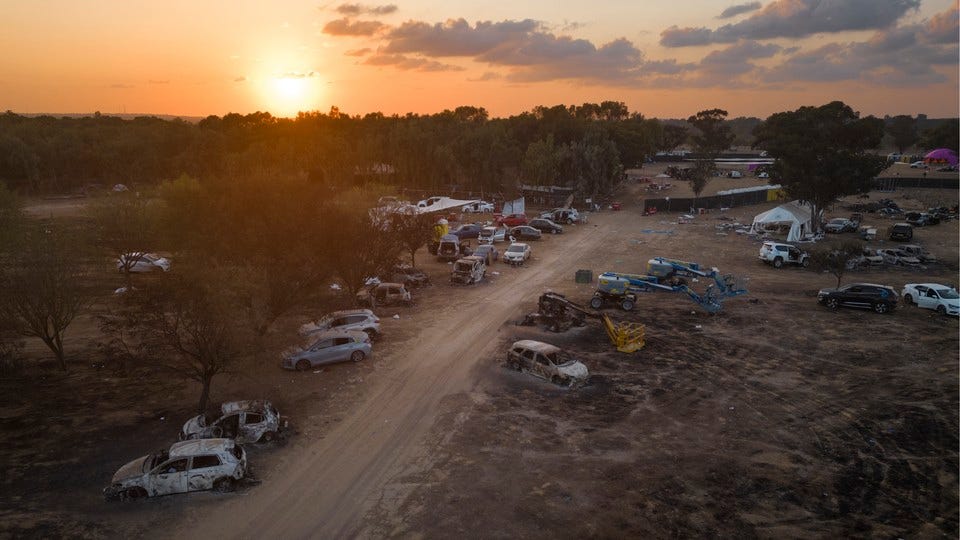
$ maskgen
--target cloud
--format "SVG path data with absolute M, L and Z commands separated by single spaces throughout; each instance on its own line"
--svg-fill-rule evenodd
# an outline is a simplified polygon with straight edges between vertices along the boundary
M 926 25 L 922 33 L 923 39 L 931 43 L 945 44 L 956 43 L 960 34 L 960 8 L 956 6 L 934 16 Z
M 348 50 L 344 54 L 347 56 L 358 57 L 365 56 L 373 51 L 371 48 L 363 48 L 359 49 Z
M 155 85 L 161 85 L 168 84 L 171 82 L 168 80 L 156 80 L 150 79 L 149 81 L 148 79 L 148 84 Z
M 495 80 L 499 80 L 503 78 L 499 73 L 493 72 L 487 72 L 483 73 L 480 77 L 474 78 L 469 78 L 466 80 L 473 82 L 482 82 Z
M 757 10 L 761 8 L 761 2 L 750 2 L 748 3 L 731 6 L 723 10 L 717 18 L 722 19 L 731 18 L 741 14 Z
M 315 78 L 320 77 L 320 74 L 314 71 L 307 72 L 286 72 L 275 76 L 275 78 L 280 79 L 298 79 Z
M 324 27 L 322 31 L 325 33 L 337 36 L 372 36 L 386 26 L 378 21 L 352 21 L 346 18 L 328 22 Z
M 438 72 L 463 71 L 464 68 L 450 64 L 446 64 L 424 58 L 404 56 L 406 55 L 385 53 L 379 52 L 371 56 L 361 63 L 366 65 L 381 66 L 391 66 L 404 71 Z
M 691 63 L 678 64 L 675 59 L 666 60 L 648 61 L 643 64 L 642 68 L 644 73 L 663 75 L 678 75 L 684 73 L 690 72 L 696 69 L 697 64 Z
M 728 24 L 713 30 L 705 28 L 681 28 L 673 26 L 661 32 L 660 44 L 667 47 L 680 47 L 720 43 L 732 43 L 742 39 L 800 38 L 819 33 L 832 33 L 855 30 L 883 29 L 889 27 L 910 10 L 918 10 L 921 0 L 775 0 L 748 18 L 735 24 Z
M 397 6 L 392 4 L 377 6 L 367 6 L 360 4 L 341 4 L 335 8 L 335 11 L 343 15 L 350 16 L 354 16 L 366 14 L 379 15 L 385 15 L 394 13 L 398 10 Z
M 484 54 L 500 47 L 508 47 L 521 41 L 541 26 L 538 22 L 528 19 L 519 21 L 485 22 L 478 22 L 472 27 L 463 18 L 432 24 L 423 22 L 409 21 L 390 31 L 387 36 L 389 43 L 386 48 L 387 52 L 398 53 L 408 53 L 415 52 L 430 56 L 474 56 Z

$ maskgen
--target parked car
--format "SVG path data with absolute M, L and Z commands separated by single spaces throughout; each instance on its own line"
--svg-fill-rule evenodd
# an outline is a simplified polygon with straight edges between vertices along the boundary
M 562 386 L 572 386 L 585 383 L 589 376 L 588 368 L 580 362 L 572 358 L 560 348 L 547 343 L 531 340 L 521 340 L 513 343 L 507 354 L 507 365 L 513 369 L 545 379 Z
M 743 177 L 743 175 L 740 171 L 734 170 L 728 172 L 727 176 L 730 178 L 734 179 L 738 179 Z
M 184 424 L 179 436 L 179 440 L 220 438 L 228 438 L 242 444 L 258 442 L 269 442 L 277 438 L 282 429 L 280 414 L 270 402 L 265 400 L 244 400 L 222 403 L 221 413 L 217 418 L 202 414 L 192 418 Z
M 122 255 L 116 260 L 117 270 L 123 272 L 125 267 L 129 266 L 128 272 L 133 273 L 148 273 L 158 271 L 168 272 L 170 268 L 170 261 L 166 258 L 160 256 L 154 253 L 133 252 Z
M 832 233 L 841 233 L 853 231 L 857 230 L 857 224 L 850 220 L 845 218 L 835 218 L 828 221 L 824 226 L 825 232 Z
M 549 219 L 543 218 L 535 218 L 529 222 L 529 226 L 538 230 L 542 233 L 548 233 L 557 234 L 563 232 L 563 227 L 560 225 Z
M 418 288 L 429 285 L 430 279 L 427 273 L 408 264 L 398 264 L 393 269 L 392 280 L 402 284 L 409 289 Z
M 764 262 L 772 265 L 776 268 L 780 268 L 785 264 L 792 264 L 807 267 L 809 264 L 809 254 L 792 245 L 769 241 L 765 241 L 761 246 L 759 252 L 759 258 Z
M 886 249 L 880 249 L 876 250 L 877 255 L 881 256 L 886 264 L 914 266 L 920 264 L 919 259 L 901 250 L 888 248 Z
M 867 248 L 864 248 L 862 255 L 850 260 L 847 265 L 849 269 L 866 267 L 871 266 L 879 266 L 884 264 L 884 259 L 882 255 L 877 254 L 875 250 Z
M 890 240 L 903 241 L 910 241 L 913 237 L 913 227 L 908 223 L 896 223 L 890 227 L 888 231 L 888 236 Z
M 462 224 L 450 232 L 450 234 L 454 235 L 462 242 L 466 240 L 475 239 L 479 237 L 480 233 L 484 227 L 479 224 Z
M 543 234 L 539 230 L 531 226 L 525 225 L 514 227 L 508 231 L 508 235 L 512 240 L 539 240 Z
M 104 497 L 109 500 L 124 500 L 214 489 L 218 491 L 231 491 L 247 472 L 247 459 L 245 450 L 233 440 L 224 438 L 215 438 L 183 441 L 173 444 L 169 449 L 141 457 L 124 465 L 113 475 L 110 485 L 104 489 Z
M 497 227 L 489 226 L 484 228 L 479 232 L 478 242 L 481 244 L 490 244 L 505 241 L 506 229 L 502 227 Z
M 504 263 L 505 262 L 512 265 L 518 265 L 522 266 L 531 257 L 532 251 L 531 247 L 525 243 L 512 243 L 503 254 Z
M 515 213 L 497 217 L 497 224 L 504 226 L 508 228 L 527 224 L 528 220 L 527 216 L 524 214 L 517 214 Z
M 283 353 L 282 357 L 281 366 L 285 369 L 305 371 L 321 365 L 348 361 L 359 362 L 372 354 L 372 345 L 369 337 L 365 332 L 349 331 L 327 331 L 316 335 L 316 339 L 311 344 L 304 348 L 294 348 Z
M 920 161 L 916 161 L 910 164 L 910 168 L 920 168 L 924 169 L 928 168 L 927 164 L 923 161 L 922 160 Z
M 478 201 L 463 206 L 463 212 L 468 213 L 477 213 L 494 212 L 494 204 L 489 202 L 483 201 Z
M 770 177 L 769 173 L 767 172 L 761 172 L 757 174 L 757 178 L 764 179 L 769 179 Z
M 352 309 L 332 312 L 325 315 L 319 320 L 307 323 L 300 327 L 299 332 L 301 336 L 310 336 L 326 330 L 355 331 L 367 332 L 371 337 L 381 334 L 380 319 L 369 309 Z
M 486 265 L 489 266 L 499 260 L 500 253 L 494 244 L 484 244 L 477 247 L 473 254 L 484 259 Z
M 396 304 L 410 305 L 412 302 L 412 296 L 402 283 L 378 283 L 365 288 L 357 293 L 357 299 L 362 305 L 379 306 L 398 305 Z
M 907 283 L 903 289 L 901 295 L 907 303 L 913 303 L 921 308 L 934 310 L 943 315 L 960 316 L 960 297 L 957 290 L 949 286 L 933 283 Z
M 941 167 L 935 169 L 939 172 L 957 172 L 958 170 L 958 166 L 956 165 L 949 165 Z
M 831 309 L 835 309 L 841 306 L 871 309 L 879 314 L 887 313 L 895 308 L 897 303 L 897 294 L 893 288 L 889 286 L 865 283 L 853 283 L 837 288 L 829 288 L 821 289 L 818 293 L 818 302 Z
M 918 259 L 922 263 L 937 263 L 937 258 L 936 256 L 925 251 L 922 246 L 915 244 L 906 244 L 898 246 L 898 249 Z
M 481 282 L 485 275 L 486 265 L 484 258 L 475 255 L 462 258 L 456 261 L 453 266 L 450 279 L 452 283 L 469 284 Z
M 558 224 L 565 223 L 569 225 L 582 222 L 583 218 L 577 210 L 573 208 L 557 208 L 550 211 L 542 213 L 539 217 L 549 219 Z

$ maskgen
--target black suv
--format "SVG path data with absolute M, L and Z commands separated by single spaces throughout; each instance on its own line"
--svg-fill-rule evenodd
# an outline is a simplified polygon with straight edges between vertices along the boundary
M 900 241 L 910 241 L 913 237 L 913 227 L 908 223 L 896 223 L 889 228 L 889 239 Z
M 864 308 L 871 309 L 879 314 L 887 313 L 895 308 L 897 303 L 897 295 L 894 289 L 888 286 L 864 283 L 854 283 L 837 288 L 821 289 L 818 294 L 818 302 L 831 309 L 835 309 L 841 306 Z
M 537 229 L 544 233 L 551 233 L 555 234 L 563 232 L 563 227 L 560 225 L 549 219 L 541 218 L 537 218 L 529 221 L 528 225 Z

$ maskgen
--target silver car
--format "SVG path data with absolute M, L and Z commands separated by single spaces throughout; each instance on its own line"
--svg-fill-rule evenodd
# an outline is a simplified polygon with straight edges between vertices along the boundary
M 352 331 L 348 332 L 336 331 L 328 331 L 317 335 L 315 341 L 305 348 L 297 348 L 284 354 L 281 365 L 284 369 L 305 371 L 321 365 L 348 361 L 359 362 L 372 354 L 372 347 L 369 336 L 363 332 Z
M 220 416 L 211 418 L 202 414 L 188 420 L 184 425 L 179 436 L 181 440 L 212 438 L 230 438 L 240 443 L 269 442 L 275 439 L 280 433 L 282 428 L 280 414 L 268 400 L 243 400 L 223 403 Z
M 299 330 L 301 336 L 310 336 L 326 330 L 357 331 L 363 331 L 374 337 L 380 333 L 380 320 L 370 309 L 352 309 L 332 312 L 318 320 L 302 325 Z
M 122 500 L 214 489 L 218 491 L 231 491 L 247 473 L 247 458 L 244 449 L 231 439 L 200 439 L 174 443 L 169 450 L 141 457 L 126 464 L 115 473 L 109 486 L 104 489 L 104 496 L 109 500 Z
M 580 362 L 571 358 L 561 349 L 553 345 L 533 340 L 519 340 L 512 345 L 507 354 L 507 365 L 513 369 L 540 377 L 562 386 L 572 386 L 582 384 L 587 381 L 589 375 L 588 368 Z

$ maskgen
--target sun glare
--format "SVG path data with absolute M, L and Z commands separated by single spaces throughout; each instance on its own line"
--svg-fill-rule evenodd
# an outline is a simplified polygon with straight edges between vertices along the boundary
M 292 116 L 301 111 L 317 109 L 317 99 L 319 83 L 317 77 L 310 75 L 285 75 L 272 77 L 264 90 L 264 99 L 270 112 L 279 116 Z

